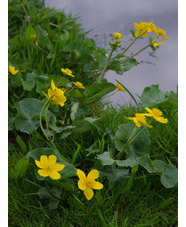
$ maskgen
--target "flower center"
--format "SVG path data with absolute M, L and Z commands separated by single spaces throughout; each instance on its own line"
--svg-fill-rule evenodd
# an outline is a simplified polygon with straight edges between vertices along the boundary
M 90 178 L 86 179 L 86 185 L 91 188 L 93 187 L 95 183 L 94 179 L 90 179 L 92 178 L 88 179 Z

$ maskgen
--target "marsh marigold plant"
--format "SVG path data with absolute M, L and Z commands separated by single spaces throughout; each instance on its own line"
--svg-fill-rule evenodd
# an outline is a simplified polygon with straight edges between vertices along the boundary
M 65 90 L 60 88 L 57 88 L 55 85 L 54 81 L 52 79 L 51 82 L 51 88 L 48 89 L 48 95 L 43 92 L 44 94 L 47 98 L 47 99 L 51 99 L 53 105 L 57 105 L 64 106 L 64 104 L 67 100 L 64 94 Z
M 77 87 L 81 89 L 85 89 L 85 88 L 81 82 L 73 82 L 73 84 Z
M 167 123 L 168 121 L 168 119 L 163 117 L 162 118 L 162 113 L 159 109 L 153 108 L 152 110 L 149 108 L 145 107 L 145 108 L 148 113 L 143 114 L 146 116 L 152 117 L 157 121 L 161 123 Z
M 136 112 L 135 117 L 125 117 L 125 118 L 133 121 L 137 127 L 141 127 L 143 125 L 149 128 L 150 128 L 154 127 L 152 126 L 148 124 L 147 125 L 146 119 L 144 115 L 145 114 L 137 113 Z
M 57 157 L 54 155 L 50 155 L 48 158 L 46 155 L 42 155 L 40 158 L 40 161 L 36 160 L 35 159 L 35 163 L 40 169 L 38 170 L 38 174 L 43 177 L 49 177 L 54 180 L 58 180 L 61 176 L 58 172 L 63 170 L 65 167 L 65 165 L 61 164 L 57 164 L 56 161 L 57 161 Z
M 66 68 L 67 69 L 61 68 L 61 71 L 67 75 L 70 76 L 74 77 L 76 76 L 72 75 L 72 71 L 70 69 Z
M 78 185 L 78 187 L 81 191 L 82 189 L 87 200 L 91 200 L 94 194 L 93 188 L 94 189 L 99 190 L 103 188 L 103 184 L 94 180 L 99 177 L 99 171 L 94 169 L 95 170 L 91 170 L 87 176 L 87 178 L 85 174 L 82 170 L 78 169 L 77 170 L 77 174 L 79 178 Z
M 9 71 L 12 75 L 16 75 L 18 73 L 18 69 L 17 71 L 14 66 L 10 65 L 9 67 Z

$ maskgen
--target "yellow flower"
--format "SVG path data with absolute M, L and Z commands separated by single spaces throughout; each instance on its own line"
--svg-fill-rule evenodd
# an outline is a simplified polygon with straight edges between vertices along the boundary
M 125 90 L 118 82 L 116 83 L 117 87 L 120 91 L 127 92 L 126 88 Z
M 137 127 L 141 127 L 143 125 L 149 128 L 152 128 L 153 126 L 147 124 L 146 119 L 144 115 L 144 114 L 137 113 L 136 112 L 135 117 L 124 117 L 130 120 L 134 120 L 133 121 L 136 125 Z
M 77 170 L 77 174 L 79 178 L 78 185 L 78 187 L 79 189 L 84 191 L 84 194 L 87 200 L 93 199 L 92 198 L 94 194 L 94 191 L 91 189 L 95 189 L 99 190 L 103 188 L 103 184 L 94 180 L 99 177 L 99 171 L 97 170 L 91 170 L 87 176 L 87 178 L 85 174 L 82 170 L 78 169 Z
M 66 74 L 70 76 L 74 77 L 76 76 L 72 75 L 72 71 L 70 69 L 66 68 L 67 69 L 61 68 L 61 71 Z
M 18 70 L 16 70 L 14 69 L 16 68 L 11 65 L 9 65 L 9 70 L 12 75 L 13 75 L 17 74 Z
M 85 88 L 81 82 L 73 82 L 74 85 L 81 89 L 85 89 Z
M 34 40 L 35 38 L 36 40 L 36 34 L 32 34 L 34 35 L 30 35 L 30 38 Z
M 137 31 L 135 33 L 136 38 L 137 37 L 141 36 L 145 37 L 149 34 L 147 34 L 148 26 L 147 28 L 148 23 L 146 22 L 142 22 L 142 20 L 139 24 L 135 23 L 134 22 L 134 26 Z
M 50 99 L 50 97 L 53 105 L 57 105 L 64 106 L 64 104 L 67 100 L 65 96 L 64 95 L 64 89 L 57 88 L 55 85 L 53 80 L 51 80 L 51 88 L 48 89 L 48 95 L 46 95 L 43 91 L 44 95 L 48 98 L 46 99 Z
M 152 117 L 157 121 L 163 123 L 167 123 L 168 121 L 169 120 L 163 117 L 160 116 L 162 116 L 162 112 L 159 110 L 155 108 L 152 109 L 152 110 L 146 107 L 145 109 L 147 109 L 145 110 L 149 112 L 143 115 Z
M 159 28 L 158 29 L 158 36 L 160 36 L 161 35 L 163 39 L 164 40 L 170 39 L 166 37 L 165 38 L 166 33 L 163 29 Z
M 163 44 L 165 44 L 165 42 L 159 43 L 161 42 L 155 42 L 151 44 L 154 45 L 152 46 L 158 47 Z
M 36 160 L 35 159 L 35 163 L 40 169 L 39 168 L 38 173 L 40 176 L 47 177 L 49 176 L 51 179 L 56 180 L 60 178 L 61 176 L 58 172 L 64 169 L 65 165 L 61 164 L 56 164 L 57 158 L 55 155 L 50 155 L 48 158 L 46 155 L 42 155 L 40 158 L 40 161 Z
M 119 38 L 119 41 L 122 37 L 122 34 L 120 33 L 114 33 L 113 35 L 114 39 L 118 40 Z
M 163 40 L 167 40 L 169 38 L 165 37 L 166 33 L 164 30 L 158 27 L 154 24 L 152 22 L 146 23 L 148 22 L 142 22 L 142 20 L 139 24 L 135 23 L 134 22 L 134 26 L 137 31 L 135 32 L 135 36 L 137 37 L 141 36 L 145 37 L 149 34 L 146 33 L 150 32 L 154 32 L 157 36 L 160 36 L 161 35 L 163 39 Z

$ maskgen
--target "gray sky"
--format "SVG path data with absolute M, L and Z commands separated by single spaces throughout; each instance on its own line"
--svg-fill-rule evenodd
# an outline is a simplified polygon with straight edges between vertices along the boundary
M 45 0 L 46 6 L 54 7 L 58 9 L 63 9 L 67 13 L 77 14 L 81 16 L 79 22 L 85 30 L 93 30 L 89 35 L 95 39 L 99 46 L 103 44 L 105 34 L 108 37 L 108 33 L 121 32 L 124 36 L 129 34 L 134 22 L 139 23 L 140 21 L 151 22 L 155 23 L 155 25 L 165 30 L 170 39 L 166 41 L 166 44 L 161 46 L 155 53 L 156 58 L 152 57 L 149 57 L 148 52 L 152 52 L 150 48 L 135 57 L 138 61 L 149 62 L 153 64 L 146 63 L 142 63 L 122 75 L 118 75 L 112 71 L 108 71 L 105 77 L 109 82 L 115 83 L 115 79 L 116 79 L 125 85 L 134 95 L 136 94 L 140 95 L 145 87 L 154 84 L 159 84 L 160 89 L 164 91 L 176 91 L 178 76 L 178 6 L 176 0 L 128 0 L 99 0 L 97 4 L 95 0 Z M 130 97 L 127 93 L 119 92 L 110 98 L 115 104 L 117 103 L 121 105 L 132 101 Z M 144 41 L 148 42 L 148 38 L 143 41 L 139 40 L 138 41 L 131 51 L 136 51 L 144 47 Z M 105 42 L 109 43 L 109 37 Z M 93 37 L 97 34 L 98 38 Z M 132 54 L 129 50 L 128 55 Z M 109 48 L 108 44 L 106 48 Z

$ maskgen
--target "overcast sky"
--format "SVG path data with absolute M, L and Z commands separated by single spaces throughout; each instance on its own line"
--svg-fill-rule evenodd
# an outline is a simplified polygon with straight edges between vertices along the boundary
M 99 45 L 103 45 L 104 35 L 109 37 L 109 33 L 120 32 L 125 36 L 129 34 L 134 22 L 140 23 L 140 21 L 151 22 L 155 23 L 159 27 L 165 30 L 170 39 L 156 51 L 155 56 L 157 57 L 149 57 L 148 52 L 152 52 L 150 48 L 135 57 L 139 61 L 148 62 L 146 63 L 142 63 L 122 75 L 118 75 L 112 71 L 108 71 L 105 77 L 106 77 L 109 82 L 115 83 L 115 79 L 116 79 L 125 85 L 134 95 L 136 94 L 140 95 L 145 87 L 154 84 L 159 84 L 160 89 L 164 91 L 176 91 L 178 76 L 178 16 L 178 11 L 177 0 L 129 0 L 101 0 L 97 1 L 93 0 L 45 0 L 46 6 L 54 7 L 57 9 L 63 9 L 68 15 L 69 11 L 73 15 L 77 14 L 81 16 L 79 22 L 85 30 L 94 30 L 88 35 L 93 37 Z M 130 97 L 127 93 L 119 92 L 110 99 L 115 103 L 121 104 L 132 102 Z M 143 45 L 140 39 L 131 51 L 142 49 Z M 97 34 L 97 39 L 93 36 Z M 128 55 L 132 54 L 129 50 Z M 108 37 L 107 43 L 110 41 Z M 149 42 L 147 38 L 145 42 Z

